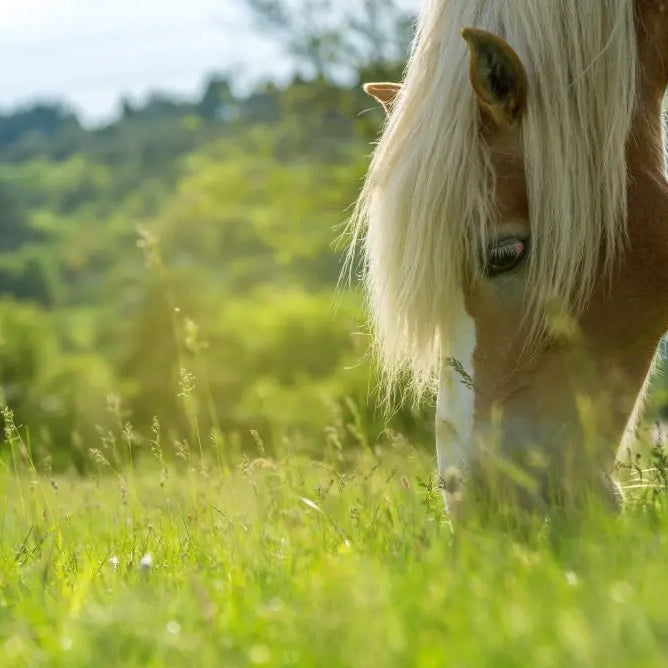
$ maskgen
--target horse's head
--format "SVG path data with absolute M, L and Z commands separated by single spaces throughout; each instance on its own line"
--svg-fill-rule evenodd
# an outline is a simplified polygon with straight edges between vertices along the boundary
M 517 6 L 469 0 L 432 3 L 425 13 L 404 85 L 370 84 L 365 90 L 383 102 L 390 119 L 376 153 L 358 211 L 358 224 L 364 224 L 369 290 L 381 355 L 391 379 L 408 368 L 420 389 L 438 369 L 437 439 L 440 471 L 449 497 L 458 498 L 466 469 L 498 483 L 505 477 L 513 481 L 512 489 L 540 498 L 601 486 L 611 492 L 607 482 L 622 435 L 636 416 L 640 397 L 659 340 L 668 325 L 668 209 L 660 109 L 668 71 L 668 3 L 651 0 L 604 0 L 599 3 L 539 3 L 519 16 Z M 453 18 L 474 18 L 495 32 L 452 26 Z

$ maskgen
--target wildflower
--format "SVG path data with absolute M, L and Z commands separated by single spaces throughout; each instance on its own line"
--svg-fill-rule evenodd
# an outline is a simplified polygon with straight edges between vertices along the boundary
M 139 567 L 142 572 L 148 572 L 152 569 L 153 565 L 153 558 L 152 554 L 148 553 L 143 556 L 140 562 Z

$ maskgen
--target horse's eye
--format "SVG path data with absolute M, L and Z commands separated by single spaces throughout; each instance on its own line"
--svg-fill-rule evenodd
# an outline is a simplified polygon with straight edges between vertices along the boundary
M 491 278 L 510 271 L 518 267 L 523 261 L 528 254 L 529 243 L 527 239 L 510 238 L 495 242 L 489 247 L 486 265 L 486 274 Z

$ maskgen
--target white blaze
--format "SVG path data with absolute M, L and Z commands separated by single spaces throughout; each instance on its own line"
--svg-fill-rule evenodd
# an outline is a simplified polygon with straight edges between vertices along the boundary
M 436 421 L 436 442 L 439 472 L 446 482 L 458 471 L 461 473 L 470 459 L 472 452 L 472 437 L 474 421 L 474 406 L 475 392 L 471 385 L 474 380 L 473 360 L 476 346 L 476 332 L 475 323 L 465 310 L 463 295 L 450 327 L 451 355 L 449 359 L 443 360 L 440 374 Z

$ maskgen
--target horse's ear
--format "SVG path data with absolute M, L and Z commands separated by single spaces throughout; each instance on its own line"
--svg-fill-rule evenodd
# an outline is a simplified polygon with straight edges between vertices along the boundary
M 525 110 L 526 104 L 528 84 L 526 71 L 519 57 L 509 44 L 495 34 L 482 30 L 466 28 L 461 32 L 469 47 L 471 57 L 470 70 L 470 79 L 481 110 L 500 127 L 511 127 L 518 124 Z
M 391 112 L 397 97 L 402 88 L 402 85 L 398 83 L 368 83 L 363 86 L 363 90 L 369 95 L 381 103 L 387 114 Z

